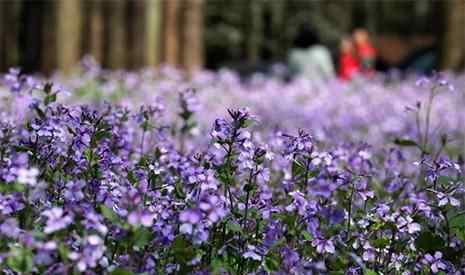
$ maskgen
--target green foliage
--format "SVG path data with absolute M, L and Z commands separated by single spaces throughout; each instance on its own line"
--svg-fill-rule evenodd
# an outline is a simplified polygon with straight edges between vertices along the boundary
M 32 251 L 26 248 L 21 246 L 17 246 L 10 249 L 11 256 L 8 257 L 6 261 L 7 265 L 14 271 L 22 274 L 24 273 L 28 273 L 32 270 L 33 266 L 32 257 L 33 256 Z
M 415 241 L 415 246 L 420 250 L 426 253 L 430 253 L 434 254 L 435 251 L 439 251 L 443 249 L 445 245 L 443 239 L 439 236 L 429 231 L 424 231 L 419 234 Z
M 117 268 L 110 273 L 112 275 L 133 275 L 134 273 L 125 269 L 121 268 Z

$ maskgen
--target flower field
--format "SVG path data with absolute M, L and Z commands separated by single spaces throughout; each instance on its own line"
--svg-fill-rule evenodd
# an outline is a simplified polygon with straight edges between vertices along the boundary
M 3 76 L 0 93 L 0 269 L 2 274 L 388 274 L 463 274 L 465 270 L 465 219 L 463 173 L 465 102 L 463 76 L 436 75 L 429 78 L 400 80 L 393 78 L 356 79 L 348 84 L 336 81 L 318 85 L 301 78 L 286 82 L 279 77 L 279 70 L 272 76 L 256 75 L 244 82 L 233 71 L 199 72 L 189 80 L 181 72 L 169 67 L 132 73 L 104 71 L 89 60 L 71 77 L 55 76 L 47 80 L 21 75 L 14 70 Z

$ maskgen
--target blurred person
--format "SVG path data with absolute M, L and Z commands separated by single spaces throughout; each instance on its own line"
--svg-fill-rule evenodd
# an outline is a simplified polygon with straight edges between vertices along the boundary
M 294 46 L 290 51 L 288 57 L 288 62 L 290 73 L 294 76 L 300 76 L 311 80 L 315 82 L 324 82 L 335 77 L 335 71 L 333 61 L 330 52 L 327 47 L 321 44 L 320 40 L 311 28 L 305 25 L 304 25 L 299 28 L 298 34 L 294 41 Z
M 374 73 L 375 64 L 376 60 L 376 51 L 371 42 L 368 32 L 364 29 L 356 29 L 353 33 L 353 41 L 354 39 L 356 53 L 359 59 L 361 73 L 366 74 L 364 75 L 369 75 Z
M 344 80 L 349 80 L 356 74 L 360 71 L 360 66 L 354 48 L 353 41 L 349 37 L 345 37 L 341 39 L 340 45 L 339 60 L 338 77 Z

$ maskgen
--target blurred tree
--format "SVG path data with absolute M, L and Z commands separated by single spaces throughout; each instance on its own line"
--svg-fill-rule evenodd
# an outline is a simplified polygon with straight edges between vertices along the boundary
M 254 0 L 249 2 L 249 9 L 250 19 L 249 17 L 250 22 L 248 40 L 247 38 L 248 44 L 247 51 L 248 61 L 253 65 L 257 64 L 260 58 L 260 50 L 262 45 L 263 37 L 263 6 L 264 2 L 261 0 Z
M 19 63 L 19 32 L 20 22 L 21 2 L 17 1 L 0 1 L 0 27 L 2 30 L 0 36 L 0 68 L 6 68 L 12 66 L 17 66 Z
M 285 61 L 286 52 L 291 46 L 297 27 L 303 23 L 312 25 L 322 42 L 336 54 L 339 39 L 345 34 L 349 34 L 354 27 L 364 26 L 375 34 L 398 35 L 407 55 L 420 46 L 432 46 L 439 41 L 442 51 L 442 68 L 458 67 L 465 54 L 464 11 L 465 0 L 376 1 L 372 0 L 345 1 L 335 0 L 316 1 L 308 0 L 4 0 L 0 0 L 0 70 L 14 65 L 21 66 L 26 70 L 50 72 L 58 67 L 66 71 L 83 53 L 90 53 L 107 68 L 126 68 L 135 69 L 145 65 L 155 65 L 162 62 L 174 65 L 184 66 L 190 70 L 200 67 L 205 63 L 210 68 L 219 68 L 223 66 L 254 68 L 260 63 Z M 436 40 L 439 35 L 443 40 Z
M 8 46 L 7 51 L 20 51 L 18 55 L 19 59 L 11 66 L 20 66 L 24 72 L 32 72 L 39 71 L 42 51 L 42 30 L 44 2 L 28 0 L 20 2 L 21 6 L 19 10 L 21 15 L 17 17 L 19 26 L 18 32 L 11 37 L 17 37 L 19 40 L 14 41 Z
M 283 41 L 283 27 L 285 14 L 285 10 L 286 0 L 276 0 L 270 1 L 271 17 L 271 36 L 273 37 L 271 42 L 272 44 L 272 54 L 275 59 L 284 57 L 285 53 L 284 54 Z
M 85 18 L 84 23 L 84 38 L 82 41 L 83 49 L 84 53 L 92 55 L 96 60 L 98 62 L 102 64 L 104 55 L 104 17 L 102 0 L 86 0 L 84 3 L 84 14 Z
M 443 24 L 441 52 L 441 64 L 440 62 L 441 69 L 458 69 L 464 65 L 465 51 L 465 0 L 447 0 L 442 2 L 443 10 L 444 14 L 443 19 Z
M 127 40 L 127 63 L 126 67 L 131 70 L 139 68 L 145 63 L 144 49 L 145 17 L 145 11 L 146 5 L 145 1 L 129 1 L 126 6 Z
M 110 1 L 104 1 L 104 5 L 106 13 L 105 16 L 105 26 L 104 30 L 106 35 L 104 49 L 105 50 L 104 65 L 109 68 L 114 69 L 124 68 L 126 64 L 127 39 L 126 35 L 125 12 L 127 2 L 123 0 L 114 0 Z
M 4 54 L 5 56 L 4 49 L 5 49 L 4 42 L 5 44 L 4 37 L 4 23 L 5 25 L 4 18 L 5 8 L 5 4 L 4 2 L 0 2 L 0 68 L 3 68 L 4 64 Z
M 52 1 L 47 1 L 43 3 L 43 8 L 41 11 L 43 15 L 42 38 L 40 68 L 43 73 L 48 74 L 52 73 L 57 67 L 57 36 L 56 38 L 57 30 L 57 19 L 56 14 L 58 10 L 55 8 L 56 2 Z
M 161 16 L 162 0 L 146 0 L 145 15 L 145 40 L 144 38 L 145 63 L 144 65 L 150 66 L 154 66 L 160 63 L 161 51 Z
M 204 0 L 185 0 L 184 13 L 184 18 L 183 35 L 182 44 L 186 46 L 183 47 L 182 56 L 183 65 L 187 70 L 188 72 L 192 72 L 196 70 L 201 69 L 203 64 L 203 6 Z
M 69 73 L 72 67 L 79 62 L 81 53 L 80 49 L 81 41 L 81 0 L 67 0 L 65 1 L 57 1 L 56 3 L 57 13 L 56 11 L 57 19 L 56 43 L 57 47 L 57 68 L 61 70 L 65 73 Z
M 181 0 L 170 0 L 168 1 L 164 1 L 164 12 L 165 16 L 164 21 L 164 31 L 163 35 L 164 39 L 164 47 L 163 45 L 164 53 L 164 62 L 168 64 L 175 65 L 180 65 L 180 56 L 179 52 L 180 44 L 180 23 L 180 16 Z

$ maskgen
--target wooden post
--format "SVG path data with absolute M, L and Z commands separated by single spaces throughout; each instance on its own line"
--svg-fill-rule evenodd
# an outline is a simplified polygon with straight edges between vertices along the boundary
M 69 73 L 73 67 L 79 62 L 80 56 L 81 34 L 81 0 L 67 0 L 65 1 L 57 1 L 56 7 L 57 23 L 56 43 L 57 47 L 57 68 L 65 73 Z

